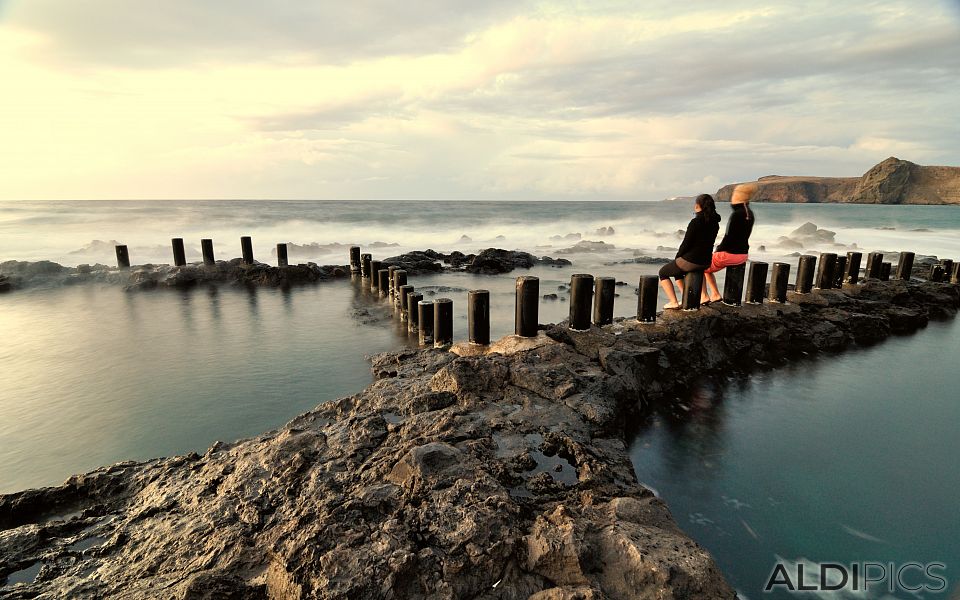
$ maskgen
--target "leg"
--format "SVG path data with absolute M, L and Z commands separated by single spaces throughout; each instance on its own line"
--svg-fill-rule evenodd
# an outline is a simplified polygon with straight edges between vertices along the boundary
M 669 301 L 665 308 L 679 308 L 680 305 L 677 298 L 677 294 L 670 278 L 660 280 L 661 286 L 667 296 Z
M 706 286 L 706 290 L 709 294 L 709 300 L 713 302 L 721 301 L 722 297 L 719 291 L 715 276 L 712 272 L 705 273 Z
M 659 274 L 661 286 L 667 296 L 669 301 L 664 308 L 671 309 L 680 307 L 674 287 L 671 278 L 676 277 L 682 277 L 683 271 L 677 264 L 676 261 L 671 261 L 660 269 Z

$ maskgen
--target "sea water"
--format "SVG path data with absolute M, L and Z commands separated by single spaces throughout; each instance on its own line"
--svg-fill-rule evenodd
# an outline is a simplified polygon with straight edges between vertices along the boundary
M 214 287 L 129 293 L 109 284 L 33 288 L 0 295 L 0 493 L 59 483 L 70 475 L 108 463 L 203 450 L 216 441 L 260 434 L 327 400 L 357 392 L 372 380 L 365 356 L 410 345 L 409 336 L 389 317 L 383 303 L 346 279 L 289 289 Z M 705 380 L 687 400 L 683 417 L 651 415 L 638 429 L 631 450 L 639 478 L 664 496 L 682 527 L 712 551 L 726 574 L 745 597 L 758 598 L 775 561 L 940 560 L 960 574 L 957 508 L 957 403 L 948 359 L 959 351 L 957 324 L 932 324 L 926 331 L 876 346 L 734 382 Z M 219 259 L 239 256 L 239 235 L 252 235 L 256 259 L 275 264 L 275 243 L 291 242 L 290 262 L 347 263 L 347 245 L 359 244 L 379 259 L 416 249 L 472 252 L 491 246 L 571 259 L 571 267 L 539 266 L 498 276 L 449 273 L 409 277 L 427 298 L 450 297 L 455 301 L 455 339 L 466 337 L 466 290 L 490 289 L 493 337 L 513 332 L 514 277 L 528 274 L 540 277 L 541 295 L 558 294 L 540 302 L 540 322 L 562 321 L 569 309 L 563 287 L 574 272 L 613 276 L 620 281 L 615 313 L 635 316 L 638 276 L 655 273 L 659 265 L 623 263 L 639 256 L 672 257 L 693 210 L 689 202 L 280 202 L 278 201 L 0 202 L 0 260 L 52 260 L 67 265 L 115 262 L 114 243 L 128 244 L 133 264 L 170 263 L 170 237 L 184 237 L 189 261 L 200 260 L 199 239 L 213 237 Z M 798 252 L 909 251 L 960 259 L 960 207 L 759 204 L 751 254 L 755 259 L 795 263 Z M 808 221 L 836 233 L 834 239 L 798 248 L 781 245 L 781 238 Z M 605 242 L 585 252 L 570 247 L 583 240 Z
M 960 320 L 932 323 L 918 334 L 892 338 L 877 346 L 798 362 L 777 370 L 753 375 L 746 380 L 702 380 L 690 393 L 678 414 L 649 416 L 636 432 L 630 451 L 638 478 L 666 500 L 680 526 L 710 550 L 730 582 L 748 598 L 797 598 L 781 588 L 772 594 L 762 592 L 779 560 L 795 575 L 798 562 L 806 566 L 808 586 L 816 579 L 818 564 L 864 562 L 890 565 L 940 563 L 954 593 L 960 580 L 960 468 L 956 467 L 960 450 L 960 402 L 953 363 L 960 350 Z M 906 594 L 875 585 L 873 594 L 822 593 L 823 598 L 955 598 L 948 593 Z M 909 586 L 924 582 L 915 569 L 907 569 Z

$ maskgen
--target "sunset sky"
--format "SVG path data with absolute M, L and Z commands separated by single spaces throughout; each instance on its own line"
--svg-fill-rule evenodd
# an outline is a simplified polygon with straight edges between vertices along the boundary
M 656 2 L 392 1 L 314 2 L 287 0 L 0 0 L 0 199 L 120 198 L 525 199 L 654 199 L 714 191 L 723 184 L 770 174 L 858 175 L 890 154 L 924 164 L 960 164 L 960 4 L 955 0 L 920 2 Z

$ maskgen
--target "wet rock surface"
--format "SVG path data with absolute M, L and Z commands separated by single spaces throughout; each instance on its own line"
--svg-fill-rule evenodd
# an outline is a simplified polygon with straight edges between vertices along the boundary
M 430 249 L 412 252 L 388 258 L 383 261 L 383 265 L 397 265 L 413 275 L 446 271 L 462 271 L 481 274 L 500 274 L 510 272 L 518 268 L 529 269 L 536 265 L 567 266 L 572 264 L 569 260 L 547 256 L 539 257 L 522 251 L 488 248 L 477 254 L 465 254 L 457 250 L 447 255 Z
M 167 265 L 136 265 L 126 270 L 100 264 L 92 265 L 81 264 L 76 267 L 68 267 L 47 261 L 34 262 L 8 261 L 0 263 L 0 277 L 6 278 L 11 289 L 34 287 L 52 287 L 88 283 L 97 283 L 123 285 L 129 291 L 162 288 L 186 288 L 200 283 L 282 287 L 350 276 L 349 266 L 321 266 L 311 263 L 277 267 L 257 262 L 251 265 L 243 264 L 240 258 L 227 261 L 218 261 L 213 265 L 194 263 L 178 267 Z
M 537 338 L 503 337 L 484 353 L 413 349 L 373 357 L 374 383 L 361 393 L 324 404 L 280 428 L 248 440 L 214 444 L 206 453 L 115 465 L 71 478 L 63 486 L 0 495 L 0 598 L 162 597 L 167 598 L 443 598 L 518 599 L 735 598 L 708 553 L 678 529 L 665 504 L 636 481 L 623 432 L 632 415 L 656 403 L 669 403 L 697 377 L 712 373 L 749 372 L 821 352 L 833 352 L 924 326 L 929 319 L 954 316 L 960 303 L 957 285 L 871 281 L 861 286 L 790 296 L 790 303 L 731 307 L 711 305 L 697 312 L 667 311 L 655 326 L 626 321 L 580 333 L 548 324 Z
M 168 265 L 135 265 L 128 269 L 120 269 L 101 264 L 67 267 L 48 261 L 29 262 L 12 260 L 0 263 L 0 293 L 28 287 L 51 287 L 84 283 L 100 283 L 124 285 L 129 291 L 159 288 L 186 288 L 199 283 L 278 287 L 292 286 L 351 276 L 350 267 L 345 265 L 318 265 L 312 262 L 279 267 L 257 262 L 251 265 L 243 264 L 239 257 L 228 261 L 218 261 L 213 265 L 194 263 L 179 267 Z M 447 255 L 433 250 L 416 251 L 382 260 L 383 267 L 395 265 L 405 269 L 410 276 L 448 271 L 464 271 L 483 274 L 499 274 L 540 265 L 560 267 L 572 265 L 570 261 L 562 258 L 538 257 L 526 252 L 489 248 L 477 254 L 464 254 L 458 250 Z

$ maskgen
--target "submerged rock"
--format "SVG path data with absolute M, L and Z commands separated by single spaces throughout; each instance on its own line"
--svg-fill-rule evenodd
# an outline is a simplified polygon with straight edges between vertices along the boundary
M 608 252 L 613 250 L 617 247 L 602 241 L 595 241 L 583 240 L 571 247 L 556 251 L 561 254 L 570 254 L 590 252 Z
M 466 272 L 493 274 L 510 272 L 516 268 L 530 268 L 537 263 L 537 257 L 527 252 L 489 248 L 480 252 L 466 267 Z

